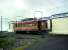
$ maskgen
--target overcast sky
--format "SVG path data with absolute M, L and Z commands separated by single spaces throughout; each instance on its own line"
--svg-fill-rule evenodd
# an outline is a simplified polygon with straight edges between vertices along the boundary
M 68 6 L 67 6 L 68 5 L 68 0 L 0 0 L 0 16 L 3 16 L 4 19 L 3 20 L 5 20 L 3 21 L 3 28 L 6 28 L 4 30 L 6 29 L 7 31 L 8 27 L 4 27 L 9 25 L 7 23 L 9 20 L 7 20 L 7 18 L 11 19 L 11 20 L 16 20 L 16 17 L 17 19 L 20 17 L 20 18 L 25 18 L 25 17 L 33 17 L 36 16 L 38 18 L 42 16 L 42 17 L 46 17 L 56 13 L 63 13 L 63 12 L 68 12 Z M 36 11 L 40 11 L 40 12 L 36 12 Z M 4 22 L 5 21 L 5 22 Z M 5 25 L 4 25 L 5 24 Z

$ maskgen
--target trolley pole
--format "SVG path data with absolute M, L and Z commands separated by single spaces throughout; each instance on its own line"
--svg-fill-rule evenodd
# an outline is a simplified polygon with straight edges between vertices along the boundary
M 2 31 L 2 15 L 1 17 L 1 33 Z

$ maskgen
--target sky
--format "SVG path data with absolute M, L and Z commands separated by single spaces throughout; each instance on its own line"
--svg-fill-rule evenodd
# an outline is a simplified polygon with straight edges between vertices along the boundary
M 38 18 L 40 18 L 40 17 L 47 17 L 53 14 L 56 14 L 56 13 L 63 13 L 63 12 L 68 12 L 68 6 L 67 6 L 68 5 L 68 0 L 0 0 L 0 16 L 2 16 L 3 19 L 3 30 L 8 30 L 8 22 L 10 22 L 10 21 L 15 21 L 15 20 L 18 20 L 23 18 L 27 18 L 27 17 L 34 17 L 34 16 Z M 0 21 L 2 21 L 0 20 Z M 1 22 L 0 23 L 1 23 Z

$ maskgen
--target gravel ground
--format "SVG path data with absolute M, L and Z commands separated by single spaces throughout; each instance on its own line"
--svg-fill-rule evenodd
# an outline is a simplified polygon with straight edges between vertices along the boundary
M 38 43 L 40 40 L 41 42 L 42 37 L 41 39 L 41 35 L 37 35 L 27 34 L 16 34 L 16 41 L 13 47 L 11 48 L 17 48 L 21 46 L 27 45 L 28 44 L 32 45 Z

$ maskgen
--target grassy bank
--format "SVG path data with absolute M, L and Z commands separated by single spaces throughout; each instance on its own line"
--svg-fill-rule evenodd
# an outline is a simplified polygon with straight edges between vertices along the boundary
M 15 33 L 11 33 L 7 32 L 8 33 L 4 32 L 0 32 L 0 48 L 2 48 L 6 50 L 12 46 L 10 45 L 13 45 L 15 41 L 15 35 L 14 37 Z

